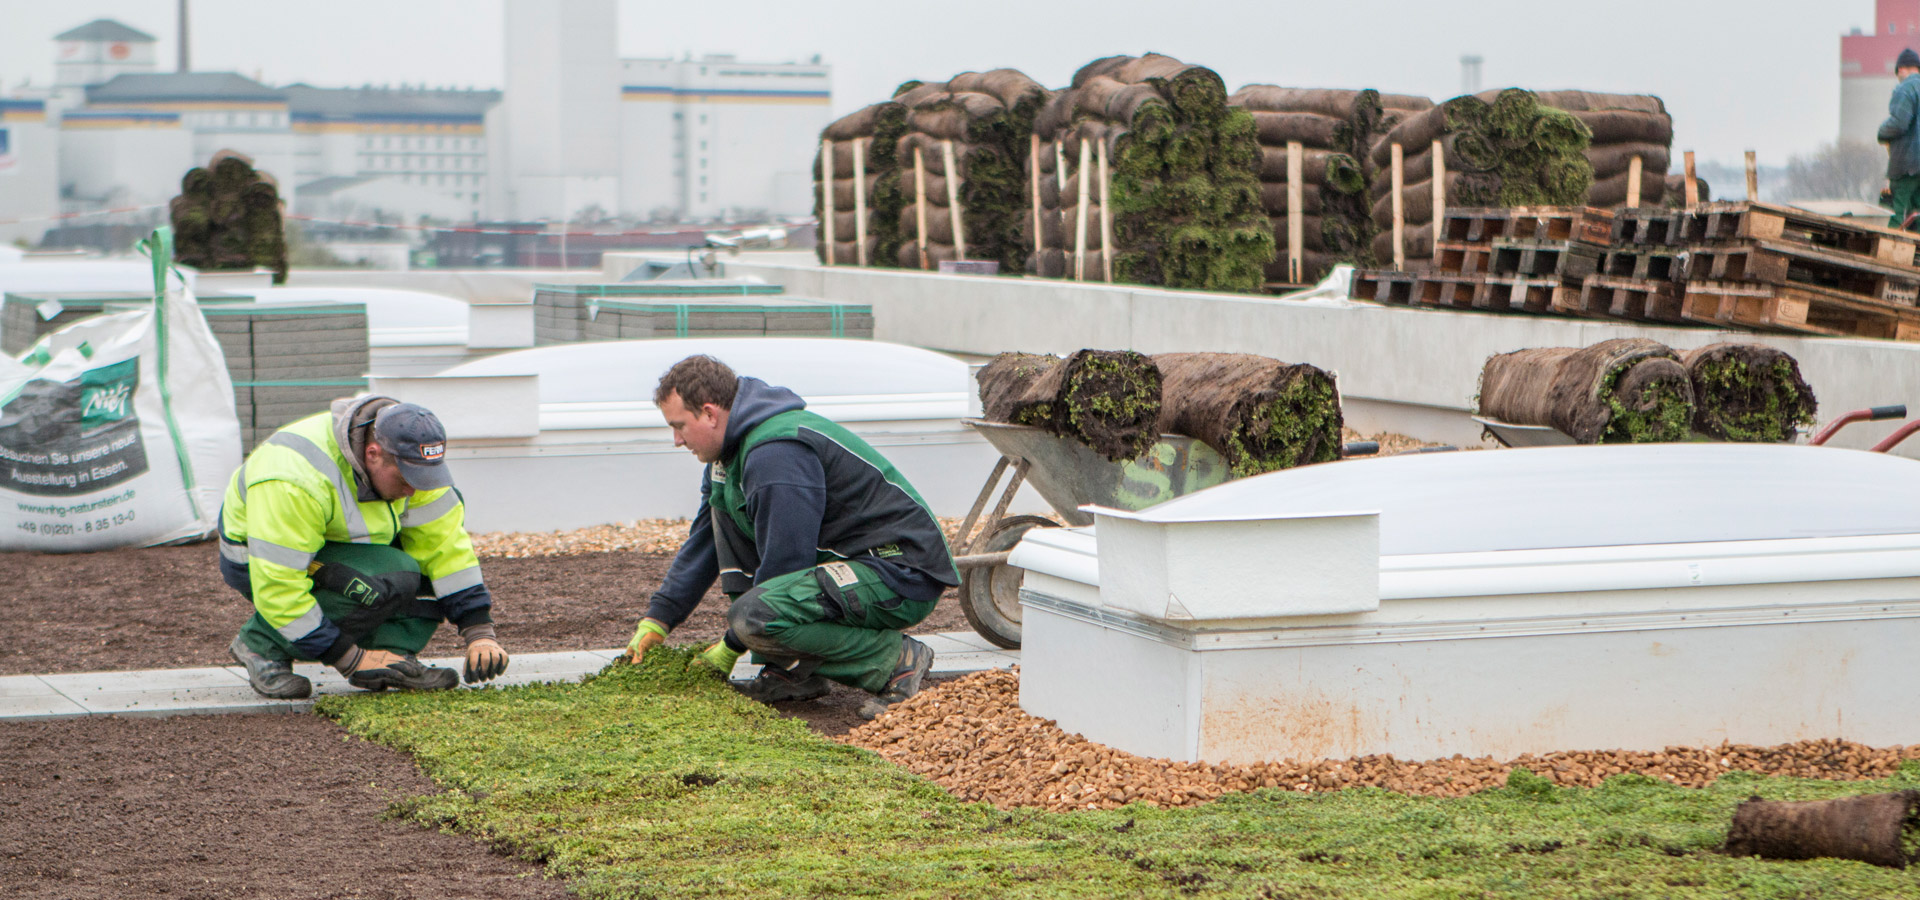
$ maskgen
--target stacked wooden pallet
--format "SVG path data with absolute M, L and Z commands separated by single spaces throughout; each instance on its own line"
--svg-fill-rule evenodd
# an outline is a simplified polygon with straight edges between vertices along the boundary
M 1426 272 L 1357 272 L 1352 295 L 1393 304 L 1570 315 L 1830 335 L 1920 340 L 1920 235 L 1891 230 L 1863 221 L 1828 217 L 1792 208 L 1750 202 L 1707 203 L 1688 209 L 1635 208 L 1613 212 L 1576 208 L 1448 211 L 1444 235 Z
M 636 283 L 563 285 L 535 285 L 535 342 L 540 345 L 586 341 L 684 337 L 803 336 L 871 338 L 873 331 L 872 306 L 834 303 L 812 299 L 784 296 L 780 286 L 754 282 L 703 280 L 689 283 L 656 281 Z

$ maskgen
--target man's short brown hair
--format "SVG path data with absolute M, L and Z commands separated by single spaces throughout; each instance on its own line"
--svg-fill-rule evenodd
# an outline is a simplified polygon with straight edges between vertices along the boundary
M 654 402 L 659 406 L 669 395 L 677 394 L 682 405 L 691 411 L 697 411 L 710 403 L 730 411 L 737 387 L 737 375 L 724 363 L 708 355 L 695 355 L 677 362 L 662 376 L 654 393 Z

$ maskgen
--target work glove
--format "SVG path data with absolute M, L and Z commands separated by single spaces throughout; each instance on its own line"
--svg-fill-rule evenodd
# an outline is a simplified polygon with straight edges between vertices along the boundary
M 735 651 L 727 646 L 724 639 L 717 641 L 701 653 L 692 661 L 692 665 L 707 667 L 725 677 L 732 672 L 734 666 L 744 651 Z
M 490 622 L 461 628 L 460 633 L 466 644 L 466 654 L 463 678 L 469 684 L 491 680 L 506 671 L 509 661 L 509 656 L 497 640 L 494 627 Z
M 653 618 L 642 618 L 639 623 L 623 657 L 632 664 L 639 664 L 647 649 L 663 644 L 668 634 L 668 627 L 663 623 Z
M 342 675 L 349 675 L 358 672 L 380 669 L 405 660 L 406 656 L 382 650 L 372 650 L 355 647 L 352 651 L 342 657 L 334 666 Z

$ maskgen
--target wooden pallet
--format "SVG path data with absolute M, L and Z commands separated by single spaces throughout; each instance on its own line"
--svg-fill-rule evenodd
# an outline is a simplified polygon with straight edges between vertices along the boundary
M 1920 246 L 1920 235 L 1888 228 L 1865 219 L 1831 217 L 1789 207 L 1747 202 L 1709 203 L 1686 212 L 1681 239 L 1697 244 L 1743 240 L 1776 241 L 1829 251 L 1897 267 L 1914 267 Z
M 1376 269 L 1359 269 L 1354 272 L 1349 295 L 1354 298 L 1395 305 L 1409 305 L 1412 301 L 1412 292 L 1419 277 L 1416 273 Z
M 1574 241 L 1601 246 L 1611 243 L 1613 228 L 1613 213 L 1609 210 L 1587 207 L 1538 207 L 1482 208 L 1448 208 L 1438 236 L 1439 241 L 1487 245 L 1497 238 L 1537 241 Z
M 1490 244 L 1459 241 L 1444 241 L 1436 243 L 1432 269 L 1440 273 L 1470 275 L 1487 275 L 1493 251 Z
M 1680 314 L 1685 320 L 1708 324 L 1838 336 L 1880 338 L 1907 341 L 1920 340 L 1920 311 L 1891 307 L 1816 289 L 1802 287 L 1746 283 L 1688 282 L 1678 285 L 1681 292 Z
M 1604 253 L 1596 274 L 1612 278 L 1627 279 L 1639 281 L 1675 281 L 1683 274 L 1685 257 L 1679 250 L 1664 249 L 1643 249 L 1609 250 Z
M 1454 309 L 1471 309 L 1476 307 L 1475 299 L 1484 282 L 1485 275 L 1460 275 L 1430 272 L 1421 276 L 1413 290 L 1413 304 L 1421 306 Z
M 1861 299 L 1911 307 L 1920 299 L 1920 269 L 1892 265 L 1813 246 L 1768 240 L 1748 239 L 1740 242 L 1698 246 L 1689 251 L 1685 274 L 1687 280 L 1725 282 L 1754 282 L 1779 285 L 1806 285 L 1859 296 Z
M 1609 210 L 1590 207 L 1517 207 L 1510 210 L 1507 238 L 1540 241 L 1574 241 L 1600 246 L 1609 244 L 1612 238 L 1614 214 Z
M 1583 279 L 1577 298 L 1577 305 L 1572 308 L 1555 308 L 1561 312 L 1577 315 L 1671 322 L 1685 321 L 1681 315 L 1679 298 L 1674 282 L 1667 280 L 1653 280 L 1598 275 Z
M 1512 210 L 1502 208 L 1449 207 L 1446 212 L 1436 242 L 1466 243 L 1483 245 L 1491 242 L 1494 238 L 1506 236 Z
M 1645 207 L 1619 210 L 1615 218 L 1610 243 L 1615 248 L 1632 248 L 1647 249 L 1659 247 L 1676 247 L 1684 244 L 1685 220 L 1688 214 L 1684 211 Z
M 1585 243 L 1573 241 L 1547 241 L 1502 238 L 1492 241 L 1491 271 L 1495 274 L 1549 277 L 1576 280 L 1597 272 L 1602 251 Z
M 1472 304 L 1473 308 L 1490 311 L 1545 313 L 1554 311 L 1557 305 L 1567 303 L 1570 296 L 1577 296 L 1579 289 L 1555 277 L 1511 276 L 1494 275 L 1486 277 L 1476 289 Z

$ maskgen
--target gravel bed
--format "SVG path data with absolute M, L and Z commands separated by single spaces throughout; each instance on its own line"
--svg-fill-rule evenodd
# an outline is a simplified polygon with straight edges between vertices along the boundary
M 974 673 L 928 689 L 841 738 L 930 779 L 964 800 L 989 802 L 1000 808 L 1110 809 L 1135 801 L 1158 806 L 1192 806 L 1231 792 L 1270 788 L 1310 792 L 1365 786 L 1418 795 L 1460 796 L 1504 785 L 1511 770 L 1522 767 L 1561 786 L 1594 787 L 1611 774 L 1637 773 L 1687 787 L 1704 787 L 1728 771 L 1848 781 L 1890 777 L 1905 759 L 1920 758 L 1920 746 L 1875 748 L 1838 740 L 1811 740 L 1771 747 L 1725 744 L 1715 747 L 1671 747 L 1660 752 L 1566 751 L 1499 761 L 1489 757 L 1407 761 L 1384 755 L 1337 760 L 1285 761 L 1244 765 L 1189 763 L 1131 755 L 1063 731 L 1052 721 L 1032 716 L 1019 709 L 1018 670 Z

